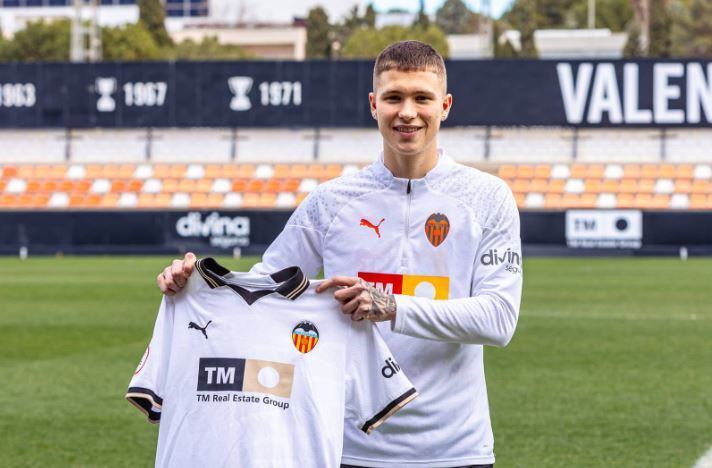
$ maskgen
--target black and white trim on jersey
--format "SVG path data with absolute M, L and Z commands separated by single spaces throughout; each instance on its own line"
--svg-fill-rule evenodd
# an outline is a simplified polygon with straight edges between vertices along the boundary
M 271 279 L 277 283 L 276 287 L 272 289 L 263 289 L 251 291 L 234 283 L 229 282 L 225 277 L 231 271 L 218 264 L 212 257 L 207 257 L 196 262 L 195 267 L 211 289 L 226 286 L 230 288 L 242 297 L 248 305 L 252 305 L 257 300 L 269 294 L 276 292 L 288 299 L 294 300 L 300 296 L 309 286 L 309 281 L 299 267 L 295 266 L 286 268 L 270 275 Z
M 386 406 L 383 410 L 379 412 L 372 418 L 365 422 L 361 428 L 361 430 L 367 434 L 369 434 L 378 427 L 391 416 L 416 397 L 419 396 L 415 388 L 411 388 Z
M 125 398 L 148 417 L 149 422 L 156 424 L 160 422 L 161 413 L 160 410 L 162 407 L 163 399 L 155 394 L 152 390 L 140 387 L 130 387 L 125 397 Z

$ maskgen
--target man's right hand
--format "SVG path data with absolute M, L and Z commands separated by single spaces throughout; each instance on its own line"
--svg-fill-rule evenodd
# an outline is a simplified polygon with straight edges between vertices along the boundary
M 172 264 L 164 269 L 157 277 L 157 282 L 158 286 L 163 293 L 170 296 L 174 295 L 180 291 L 187 283 L 188 279 L 192 273 L 196 260 L 196 256 L 191 252 L 187 252 L 182 260 L 178 259 L 173 260 Z

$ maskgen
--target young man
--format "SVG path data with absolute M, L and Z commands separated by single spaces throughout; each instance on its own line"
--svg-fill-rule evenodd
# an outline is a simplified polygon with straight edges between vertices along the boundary
M 334 296 L 343 304 L 341 309 L 355 320 L 367 319 L 379 323 L 386 342 L 422 396 L 382 426 L 380 433 L 368 438 L 346 425 L 342 463 L 355 466 L 431 467 L 489 466 L 495 462 L 483 363 L 483 345 L 505 346 L 513 335 L 518 318 L 522 281 L 518 212 L 511 191 L 500 179 L 454 162 L 436 144 L 441 121 L 446 119 L 454 101 L 447 91 L 446 70 L 441 56 L 429 45 L 415 41 L 404 41 L 385 48 L 374 63 L 374 90 L 369 95 L 370 107 L 384 141 L 383 155 L 376 162 L 357 173 L 321 184 L 298 208 L 254 269 L 262 273 L 297 264 L 311 277 L 323 267 L 326 280 L 318 291 L 340 285 Z M 196 257 L 189 253 L 158 276 L 161 291 L 169 295 L 181 289 L 191 271 Z

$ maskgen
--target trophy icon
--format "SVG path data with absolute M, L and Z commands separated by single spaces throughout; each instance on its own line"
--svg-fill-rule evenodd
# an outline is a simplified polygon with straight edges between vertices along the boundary
M 117 80 L 113 77 L 98 77 L 95 81 L 95 89 L 99 96 L 97 103 L 97 110 L 100 112 L 113 112 L 116 107 L 116 103 L 111 95 L 117 90 Z
M 253 86 L 253 78 L 244 76 L 233 76 L 228 79 L 228 84 L 231 91 L 234 95 L 230 103 L 230 109 L 234 111 L 242 111 L 249 110 L 252 106 L 248 94 Z

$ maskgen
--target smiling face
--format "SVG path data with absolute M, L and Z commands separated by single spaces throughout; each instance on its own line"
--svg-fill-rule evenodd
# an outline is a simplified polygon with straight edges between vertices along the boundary
M 374 91 L 369 96 L 372 113 L 378 122 L 379 129 L 384 141 L 384 161 L 389 168 L 404 164 L 407 159 L 415 160 L 429 170 L 437 161 L 437 136 L 441 121 L 446 118 L 452 104 L 452 95 L 446 94 L 444 77 L 436 72 L 427 70 L 409 71 L 391 69 L 378 74 L 374 79 Z

